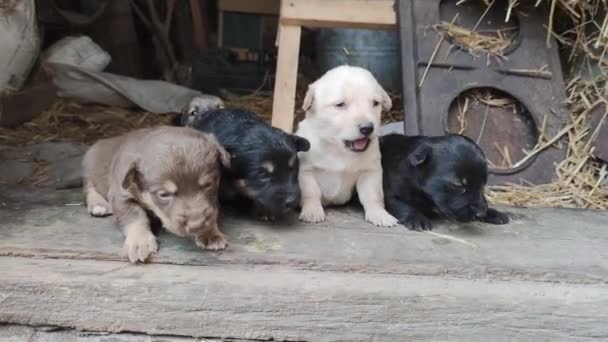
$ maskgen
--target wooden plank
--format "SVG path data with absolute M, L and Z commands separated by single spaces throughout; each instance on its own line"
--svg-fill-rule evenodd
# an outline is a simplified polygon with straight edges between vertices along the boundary
M 293 130 L 294 117 L 295 97 L 299 57 L 301 30 L 301 26 L 279 23 L 278 41 L 279 49 L 278 54 L 276 75 L 273 102 L 272 125 L 285 131 L 291 133 Z
M 223 11 L 229 11 L 247 13 L 278 15 L 280 8 L 280 0 L 258 0 L 254 1 L 248 0 L 218 0 L 218 10 Z
M 313 27 L 356 27 L 379 28 L 390 28 L 395 26 L 397 22 L 394 6 L 396 0 L 283 0 L 281 4 L 281 22 Z
M 604 285 L 589 285 L 433 277 L 295 271 L 266 266 L 232 267 L 197 267 L 153 264 L 144 266 L 134 266 L 123 263 L 79 260 L 37 259 L 2 257 L 0 263 L 3 275 L 0 281 L 1 322 L 35 325 L 53 325 L 93 331 L 122 332 L 217 338 L 238 338 L 298 341 L 348 341 L 447 340 L 487 341 L 499 336 L 506 340 L 580 340 L 592 338 L 608 338 L 608 288 Z
M 402 83 L 403 85 L 402 90 L 403 102 L 405 106 L 404 121 L 404 128 L 408 135 L 415 135 L 422 131 L 418 124 L 421 120 L 419 111 L 418 84 L 418 74 L 417 76 L 418 67 L 416 64 L 415 51 L 410 51 L 410 46 L 415 46 L 415 36 L 416 32 L 414 23 L 413 4 L 412 0 L 396 0 L 398 3 L 398 20 L 400 24 L 398 29 L 400 40 Z
M 66 329 L 59 327 L 46 326 L 42 327 L 35 327 L 19 325 L 0 325 L 0 341 L 5 342 L 109 342 L 224 342 L 218 339 L 183 337 L 167 335 L 151 335 L 132 333 L 118 333 L 96 332 L 80 331 L 72 329 Z M 252 340 L 231 340 L 227 342 L 255 342 Z
M 598 211 L 539 209 L 507 209 L 513 221 L 506 226 L 495 226 L 478 223 L 466 224 L 442 223 L 433 232 L 465 240 L 469 245 L 430 234 L 410 232 L 404 228 L 377 228 L 364 221 L 360 210 L 352 208 L 329 210 L 327 221 L 316 225 L 300 223 L 294 216 L 291 222 L 272 225 L 228 215 L 223 220 L 223 229 L 229 237 L 230 247 L 223 252 L 203 252 L 190 241 L 165 233 L 160 235 L 160 253 L 152 259 L 156 263 L 190 265 L 274 265 L 296 270 L 426 275 L 430 276 L 447 275 L 457 277 L 472 277 L 597 284 L 608 284 L 608 231 L 605 227 L 608 220 L 608 213 Z M 1 188 L 0 193 L 0 215 L 2 222 L 0 233 L 0 256 L 48 257 L 72 259 L 127 260 L 118 256 L 124 239 L 113 223 L 112 218 L 90 218 L 82 206 L 65 205 L 81 201 L 80 191 L 57 192 L 52 195 L 39 191 L 20 191 Z M 571 227 L 571 222 L 577 222 L 576 228 Z
M 79 191 L 48 192 L 41 189 L 2 187 L 0 191 L 0 324 L 46 325 L 90 331 L 190 337 L 304 341 L 496 340 L 497 335 L 504 340 L 583 340 L 608 338 L 608 249 L 607 212 L 598 211 L 508 208 L 513 223 L 501 227 L 482 224 L 441 224 L 435 232 L 466 240 L 469 245 L 430 234 L 409 232 L 403 228 L 376 228 L 365 222 L 359 209 L 328 210 L 328 221 L 317 225 L 297 223 L 270 225 L 227 215 L 223 226 L 232 244 L 223 252 L 203 252 L 188 241 L 163 233 L 160 238 L 160 253 L 151 264 L 134 266 L 117 257 L 123 239 L 110 218 L 96 219 L 89 217 L 83 207 L 70 205 L 82 199 Z

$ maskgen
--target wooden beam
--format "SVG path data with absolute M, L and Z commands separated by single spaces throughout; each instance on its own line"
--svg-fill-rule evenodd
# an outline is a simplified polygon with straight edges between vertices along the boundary
M 156 264 L 133 266 L 122 262 L 49 259 L 2 257 L 0 261 L 2 276 L 0 283 L 0 322 L 13 324 L 48 325 L 91 331 L 124 332 L 210 338 L 240 338 L 281 341 L 387 341 L 420 340 L 467 340 L 490 341 L 499 336 L 506 340 L 563 340 L 608 337 L 608 288 L 603 284 L 589 285 L 440 277 L 398 276 L 390 274 L 357 274 L 285 270 L 262 265 L 243 267 L 200 267 Z
M 293 130 L 294 118 L 295 96 L 297 81 L 301 32 L 301 26 L 279 23 L 278 40 L 279 47 L 273 101 L 272 125 L 285 131 L 291 133 Z
M 278 15 L 280 7 L 280 0 L 254 0 L 256 1 L 248 0 L 218 0 L 218 10 L 222 11 L 226 11 L 248 13 L 262 14 L 273 15 Z
M 397 22 L 394 6 L 395 0 L 283 0 L 281 4 L 281 21 L 285 23 L 296 25 L 316 27 L 356 27 L 379 28 L 387 28 L 394 27 Z
M 473 278 L 558 282 L 608 284 L 608 250 L 597 248 L 608 244 L 608 230 L 604 228 L 608 214 L 600 211 L 507 208 L 513 222 L 504 226 L 496 226 L 480 223 L 459 224 L 454 222 L 438 223 L 432 233 L 416 233 L 402 227 L 387 229 L 377 228 L 364 220 L 361 211 L 354 208 L 344 208 L 340 210 L 328 209 L 326 221 L 318 224 L 298 223 L 297 218 L 276 224 L 234 217 L 232 213 L 226 213 L 222 221 L 223 229 L 231 243 L 227 251 L 215 253 L 202 251 L 191 241 L 165 233 L 161 233 L 159 254 L 152 258 L 153 263 L 226 266 L 233 265 L 273 265 L 300 270 L 317 270 L 343 272 L 408 274 Z M 51 258 L 128 261 L 120 256 L 124 236 L 115 228 L 113 217 L 99 219 L 91 218 L 83 207 L 72 205 L 82 200 L 81 191 L 50 191 L 36 188 L 14 191 L 0 185 L 0 256 L 29 256 L 37 258 Z M 577 220 L 579 229 L 573 229 L 570 221 Z
M 329 209 L 325 223 L 305 224 L 297 221 L 272 224 L 235 217 L 228 212 L 221 221 L 231 244 L 224 252 L 203 252 L 190 241 L 163 232 L 160 236 L 160 249 L 151 264 L 135 266 L 118 257 L 123 240 L 111 217 L 97 219 L 89 217 L 84 207 L 72 205 L 82 200 L 81 191 L 49 191 L 44 189 L 0 186 L 0 323 L 55 326 L 90 331 L 124 332 L 206 338 L 227 337 L 256 340 L 339 341 L 390 341 L 419 340 L 492 341 L 498 336 L 505 340 L 599 340 L 608 338 L 608 259 L 605 211 L 506 208 L 513 222 L 503 226 L 474 223 L 438 223 L 432 233 L 414 233 L 402 227 L 380 229 L 364 221 L 362 212 L 356 208 Z

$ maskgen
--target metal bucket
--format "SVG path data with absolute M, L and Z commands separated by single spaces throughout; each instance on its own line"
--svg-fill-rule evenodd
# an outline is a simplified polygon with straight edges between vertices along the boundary
M 374 30 L 366 29 L 321 29 L 318 34 L 316 47 L 317 53 L 317 60 L 320 70 L 324 72 L 334 67 L 345 64 L 367 68 L 387 91 L 395 93 L 401 93 L 402 86 L 399 36 L 397 31 Z

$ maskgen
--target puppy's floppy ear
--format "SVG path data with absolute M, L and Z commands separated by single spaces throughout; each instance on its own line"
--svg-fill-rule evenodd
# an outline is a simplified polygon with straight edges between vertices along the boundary
M 296 135 L 291 135 L 291 137 L 295 145 L 298 152 L 305 152 L 309 150 L 310 148 L 310 142 L 306 139 L 302 137 L 300 137 Z
M 304 111 L 308 111 L 312 106 L 314 99 L 314 94 L 315 84 L 314 82 L 310 84 L 309 85 L 303 101 L 302 108 Z
M 386 91 L 379 85 L 378 85 L 381 95 L 381 102 L 382 110 L 388 112 L 392 107 L 392 101 L 390 97 Z
M 231 156 L 227 149 L 222 146 L 217 139 L 214 134 L 209 134 L 209 137 L 211 141 L 215 146 L 216 149 L 218 153 L 219 159 L 222 165 L 226 168 L 230 168 L 231 162 Z
M 423 143 L 416 147 L 414 151 L 409 154 L 408 158 L 408 162 L 409 162 L 411 166 L 417 167 L 421 165 L 430 159 L 431 153 L 431 147 L 428 145 Z
M 223 166 L 228 169 L 229 167 L 230 169 L 231 161 L 231 156 L 222 146 L 218 144 L 218 149 L 217 149 L 219 156 L 220 161 Z
M 132 162 L 127 172 L 122 181 L 121 185 L 123 189 L 130 193 L 134 195 L 141 192 L 143 189 L 142 177 L 137 167 L 137 162 Z

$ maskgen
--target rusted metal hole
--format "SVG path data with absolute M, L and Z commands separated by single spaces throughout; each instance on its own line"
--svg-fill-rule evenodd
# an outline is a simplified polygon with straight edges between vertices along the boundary
M 528 110 L 518 100 L 506 93 L 492 88 L 476 88 L 465 91 L 454 100 L 450 106 L 447 122 L 448 132 L 462 134 L 471 138 L 481 146 L 488 160 L 490 173 L 504 174 L 518 172 L 533 163 L 535 158 L 530 158 L 526 163 L 519 163 L 536 144 L 538 140 L 538 130 L 534 120 Z

